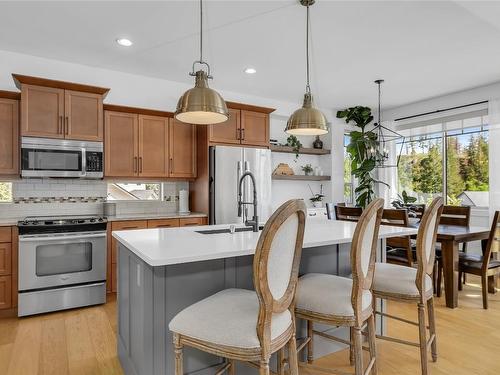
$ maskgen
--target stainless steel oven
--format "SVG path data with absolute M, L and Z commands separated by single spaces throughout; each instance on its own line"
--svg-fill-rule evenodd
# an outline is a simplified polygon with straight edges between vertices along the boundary
M 58 218 L 30 218 L 19 223 L 19 279 L 18 283 L 19 291 L 18 315 L 21 316 L 101 303 L 105 303 L 106 283 L 106 244 L 106 219 L 98 217 L 62 217 Z
M 21 144 L 21 177 L 49 177 L 98 179 L 103 177 L 103 146 L 102 142 L 93 142 L 40 138 L 22 137 Z

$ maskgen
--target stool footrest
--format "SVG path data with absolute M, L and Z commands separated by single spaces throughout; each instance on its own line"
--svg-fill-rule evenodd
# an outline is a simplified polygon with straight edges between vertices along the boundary
M 407 345 L 418 347 L 420 347 L 420 344 L 418 343 L 412 342 L 405 340 L 388 336 L 378 335 L 376 335 L 376 338 L 380 339 L 397 343 Z

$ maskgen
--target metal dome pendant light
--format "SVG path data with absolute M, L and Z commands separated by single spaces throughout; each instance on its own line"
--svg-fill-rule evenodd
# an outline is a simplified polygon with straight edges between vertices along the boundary
M 313 107 L 313 100 L 310 88 L 309 46 L 309 26 L 310 20 L 309 11 L 309 7 L 315 3 L 315 0 L 299 0 L 301 5 L 306 6 L 307 10 L 306 27 L 306 65 L 307 77 L 306 90 L 302 107 L 294 112 L 290 117 L 285 128 L 285 132 L 292 135 L 322 135 L 328 133 L 328 124 L 326 118 L 322 112 L 316 108 Z
M 195 86 L 187 91 L 180 97 L 175 114 L 175 118 L 180 121 L 185 123 L 201 125 L 205 125 L 221 123 L 227 121 L 229 117 L 228 109 L 224 100 L 219 93 L 208 87 L 208 80 L 212 78 L 209 64 L 203 60 L 203 11 L 202 0 L 200 0 L 200 59 L 193 62 L 192 71 L 188 74 L 195 77 Z M 195 67 L 197 64 L 206 66 L 207 72 L 202 69 L 195 72 Z

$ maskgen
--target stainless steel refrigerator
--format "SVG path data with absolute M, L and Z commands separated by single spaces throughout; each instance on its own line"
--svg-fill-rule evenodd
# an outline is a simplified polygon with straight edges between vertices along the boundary
M 221 146 L 212 146 L 209 151 L 210 155 L 209 172 L 210 196 L 209 219 L 210 224 L 220 224 L 241 223 L 253 217 L 253 206 L 249 205 L 244 206 L 243 217 L 238 217 L 238 198 L 237 194 L 239 178 L 246 170 L 251 172 L 255 175 L 258 203 L 258 214 L 260 222 L 266 222 L 272 213 L 271 188 L 271 152 L 267 149 Z M 253 198 L 252 184 L 250 178 L 245 178 L 243 188 L 243 201 L 250 202 Z

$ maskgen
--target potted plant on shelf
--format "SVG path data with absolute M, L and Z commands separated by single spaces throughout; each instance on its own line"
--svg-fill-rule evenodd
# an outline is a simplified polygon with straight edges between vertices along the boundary
M 312 164 L 307 164 L 301 167 L 301 168 L 305 175 L 308 176 L 312 175 L 313 171 L 313 169 L 311 165 Z
M 297 160 L 299 157 L 300 148 L 302 148 L 302 144 L 301 143 L 296 136 L 292 135 L 290 135 L 287 139 L 286 147 L 287 146 L 292 147 L 294 152 L 295 152 L 295 158 L 294 162 L 297 162 Z
M 367 131 L 365 127 L 373 121 L 373 116 L 369 107 L 359 106 L 354 106 L 338 112 L 336 117 L 345 119 L 346 123 L 354 122 L 355 126 L 361 130 L 354 130 L 349 133 L 350 141 L 347 150 L 351 160 L 351 174 L 357 178 L 358 185 L 355 190 L 356 202 L 356 206 L 364 208 L 373 200 L 375 194 L 374 187 L 377 182 L 389 186 L 383 182 L 375 179 L 374 172 L 376 165 L 376 161 L 382 157 L 379 148 L 378 136 L 373 130 Z
M 311 187 L 308 185 L 311 192 L 312 196 L 310 199 L 310 200 L 315 208 L 321 208 L 323 204 L 322 203 L 323 198 L 325 197 L 322 193 L 322 185 L 320 185 L 320 193 L 314 193 Z

